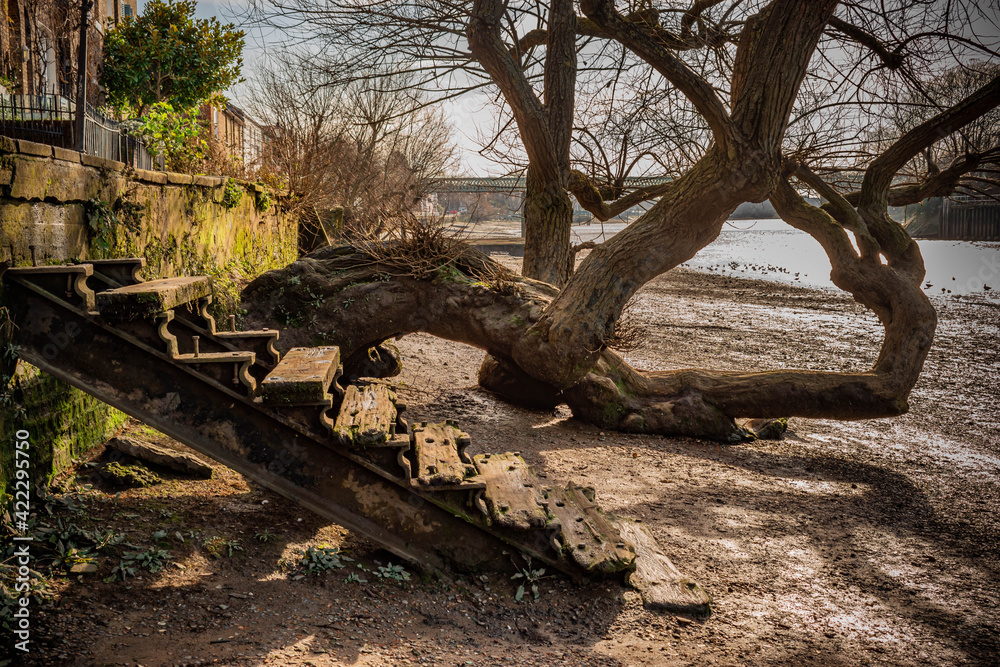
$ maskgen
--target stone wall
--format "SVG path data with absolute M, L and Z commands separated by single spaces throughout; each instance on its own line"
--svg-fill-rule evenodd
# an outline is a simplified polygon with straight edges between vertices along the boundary
M 214 177 L 128 169 L 119 163 L 40 144 L 0 137 L 0 262 L 13 252 L 15 266 L 31 264 L 31 245 L 38 265 L 112 257 L 145 256 L 144 279 L 186 275 L 212 275 L 216 290 L 216 315 L 223 316 L 235 310 L 240 287 L 259 273 L 288 264 L 297 257 L 297 223 L 282 209 L 280 193 L 267 192 L 261 185 Z M 17 428 L 28 428 L 33 434 L 33 473 L 37 481 L 44 481 L 75 457 L 98 444 L 125 419 L 123 414 L 60 382 L 20 363 L 12 374 L 9 364 L 0 363 L 0 482 L 0 492 L 6 488 L 10 473 L 9 451 Z M 10 352 L 7 340 L 0 340 L 0 359 Z

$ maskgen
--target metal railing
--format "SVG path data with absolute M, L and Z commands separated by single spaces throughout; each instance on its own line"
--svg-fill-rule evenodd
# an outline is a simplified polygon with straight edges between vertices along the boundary
M 118 122 L 104 115 L 88 104 L 84 132 L 84 152 L 96 156 L 125 163 L 137 169 L 164 169 L 164 156 L 152 156 L 141 139 L 125 133 Z
M 67 148 L 74 146 L 73 121 L 75 117 L 75 104 L 67 98 L 56 95 L 40 95 L 0 94 L 0 134 L 11 137 Z
M 71 149 L 76 146 L 76 103 L 63 95 L 25 95 L 0 93 L 0 135 Z M 164 169 L 163 156 L 153 157 L 141 139 L 125 133 L 117 122 L 87 104 L 84 126 L 83 149 L 86 154 L 124 163 L 138 169 Z

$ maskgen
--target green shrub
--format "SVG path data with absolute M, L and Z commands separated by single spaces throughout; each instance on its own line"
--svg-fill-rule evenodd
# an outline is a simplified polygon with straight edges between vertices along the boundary
M 227 209 L 232 209 L 239 205 L 242 199 L 244 192 L 243 187 L 238 184 L 234 179 L 230 178 L 226 182 L 222 201 L 222 205 Z

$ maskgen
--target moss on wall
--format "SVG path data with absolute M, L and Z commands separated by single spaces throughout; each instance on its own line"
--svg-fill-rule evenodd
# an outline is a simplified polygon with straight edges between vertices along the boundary
M 45 482 L 83 453 L 110 437 L 126 420 L 125 414 L 54 378 L 22 363 L 12 379 L 4 389 L 5 399 L 0 409 L 0 483 L 0 489 L 7 489 L 12 478 L 13 464 L 13 444 L 16 432 L 23 429 L 30 433 L 30 471 L 34 482 Z

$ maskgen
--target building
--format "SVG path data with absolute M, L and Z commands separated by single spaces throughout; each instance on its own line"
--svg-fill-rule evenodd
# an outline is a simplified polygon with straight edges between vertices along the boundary
M 259 167 L 265 138 L 263 128 L 238 106 L 230 101 L 224 109 L 210 104 L 202 105 L 200 116 L 208 129 L 210 137 L 224 149 L 227 155 L 239 161 L 244 169 L 254 171 Z
M 0 83 L 7 92 L 32 95 L 58 95 L 74 99 L 77 82 L 80 32 L 80 5 L 57 0 L 7 0 L 0 4 Z M 98 94 L 97 70 L 101 61 L 104 33 L 108 24 L 109 4 L 117 0 L 95 0 L 90 16 L 88 35 L 88 96 Z M 138 0 L 127 0 L 135 11 L 134 3 Z

